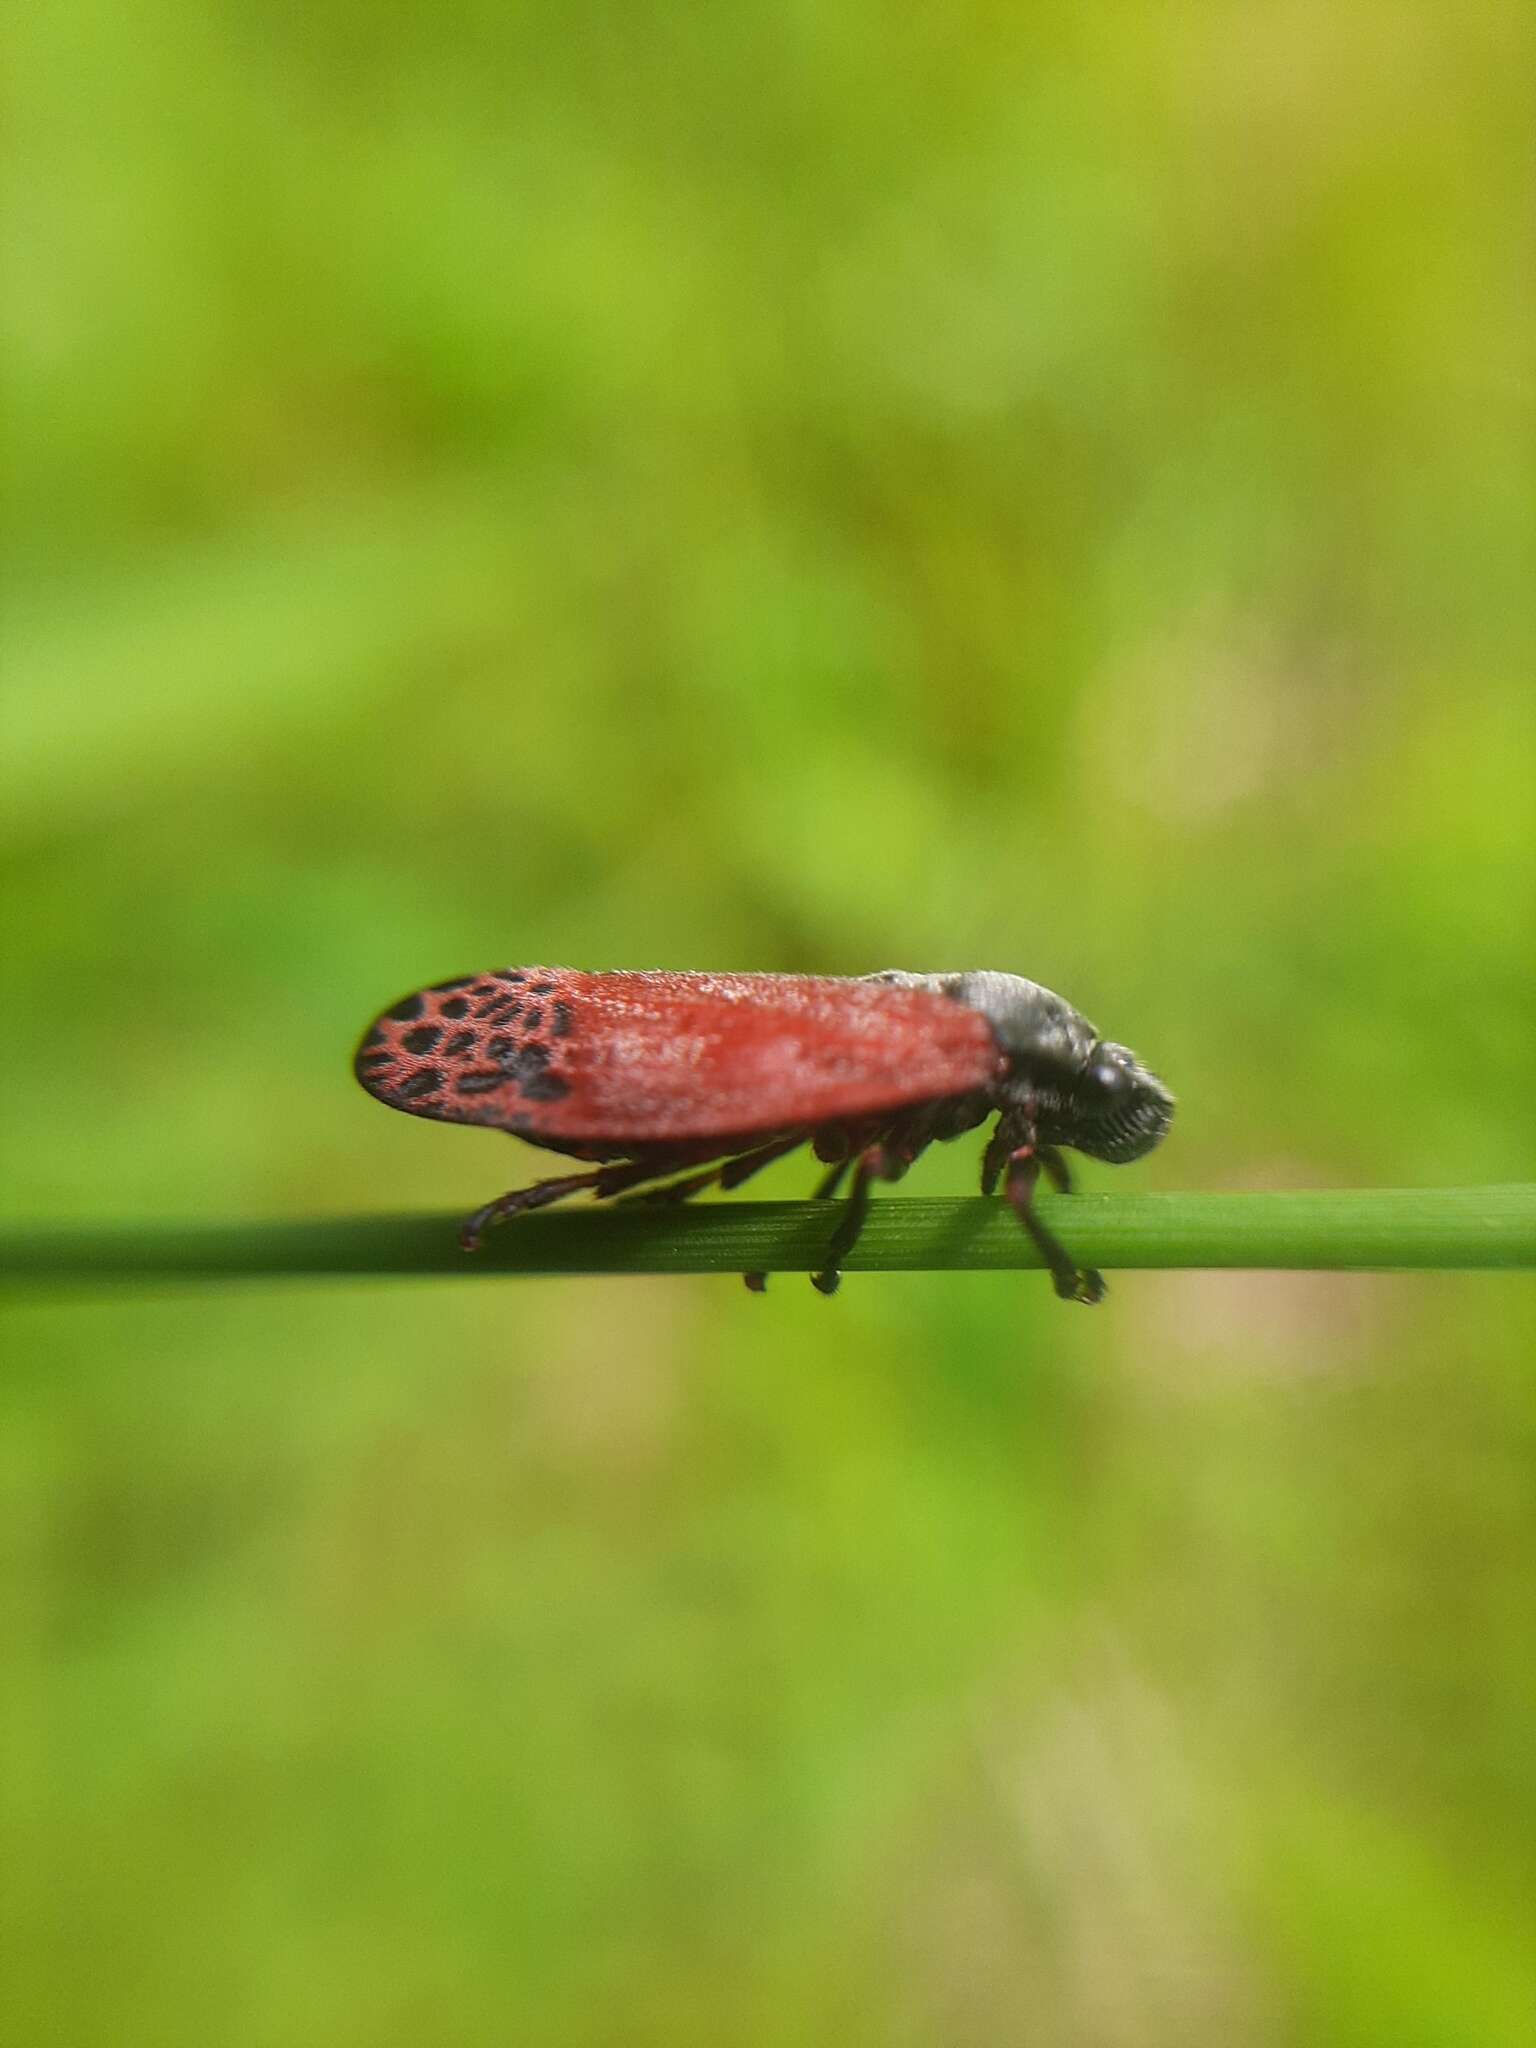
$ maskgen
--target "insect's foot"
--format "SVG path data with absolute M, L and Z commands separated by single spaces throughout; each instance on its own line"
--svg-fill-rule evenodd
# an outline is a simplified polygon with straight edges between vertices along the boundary
M 756 1294 L 764 1294 L 767 1290 L 767 1273 L 760 1271 L 753 1271 L 743 1274 L 743 1281 L 748 1290 Z
M 459 1242 L 464 1251 L 473 1253 L 482 1249 L 486 1232 L 539 1203 L 528 1201 L 529 1195 L 535 1191 L 524 1189 L 502 1197 L 474 1212 L 463 1222 L 459 1234 Z
M 841 1283 L 841 1274 L 836 1270 L 826 1270 L 811 1275 L 812 1285 L 824 1295 L 830 1296 L 837 1292 Z
M 481 1249 L 485 1232 L 494 1219 L 494 1205 L 476 1212 L 465 1220 L 459 1231 L 459 1242 L 462 1250 L 467 1253 L 475 1253 Z
M 1095 1269 L 1070 1269 L 1052 1273 L 1055 1289 L 1059 1298 L 1091 1305 L 1101 1302 L 1108 1291 L 1103 1276 Z

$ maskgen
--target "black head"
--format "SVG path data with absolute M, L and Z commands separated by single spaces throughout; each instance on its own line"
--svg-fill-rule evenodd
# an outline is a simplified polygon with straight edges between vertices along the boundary
M 1050 1121 L 1057 1128 L 1047 1129 L 1047 1118 L 1041 1118 L 1041 1136 L 1110 1163 L 1128 1163 L 1149 1153 L 1167 1133 L 1175 1105 L 1171 1093 L 1126 1047 L 1107 1040 L 1096 1043 L 1088 1061 L 1065 1089 Z

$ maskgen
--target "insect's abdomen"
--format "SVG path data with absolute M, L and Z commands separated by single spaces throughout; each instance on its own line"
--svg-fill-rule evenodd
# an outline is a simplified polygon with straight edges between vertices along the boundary
M 586 972 L 528 967 L 460 978 L 406 997 L 374 1022 L 355 1057 L 358 1079 L 380 1100 L 417 1116 L 503 1127 L 553 1147 L 595 1157 L 616 1156 L 644 1144 L 705 1143 L 844 1120 L 989 1088 L 1005 1064 L 990 1027 L 979 1012 L 935 994 L 867 981 L 788 976 Z

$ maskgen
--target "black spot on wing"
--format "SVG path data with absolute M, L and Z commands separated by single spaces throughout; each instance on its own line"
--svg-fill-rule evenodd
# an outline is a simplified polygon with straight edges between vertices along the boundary
M 442 1049 L 445 1057 L 460 1057 L 473 1050 L 477 1042 L 477 1033 L 472 1029 L 465 1029 L 454 1034 Z
M 472 1096 L 487 1093 L 506 1084 L 507 1076 L 501 1069 L 474 1069 L 459 1075 L 454 1084 L 456 1092 L 461 1095 Z
M 467 997 L 460 995 L 451 997 L 439 1005 L 439 1013 L 444 1017 L 456 1020 L 466 1017 L 469 1013 L 470 1005 Z
M 425 1006 L 422 992 L 415 992 L 403 999 L 386 1013 L 388 1017 L 402 1021 L 411 1021 L 421 1016 Z
M 550 1054 L 543 1045 L 526 1044 L 506 1061 L 506 1071 L 515 1081 L 521 1096 L 530 1101 L 557 1101 L 570 1093 L 570 1084 L 559 1076 L 549 1071 Z
M 535 1032 L 541 1028 L 543 1020 L 542 1011 L 539 1005 L 530 1003 L 523 1015 L 523 1024 L 525 1029 L 531 1032 Z
M 552 1006 L 551 1019 L 552 1035 L 556 1038 L 564 1038 L 570 1035 L 574 1027 L 574 1016 L 570 1005 L 563 1001 L 558 1001 Z
M 570 1092 L 569 1084 L 556 1075 L 545 1073 L 519 1082 L 519 1091 L 525 1099 L 537 1101 L 551 1101 L 561 1099 Z
M 401 1042 L 405 1050 L 416 1056 L 427 1053 L 436 1047 L 442 1035 L 440 1026 L 423 1023 L 405 1034 Z
M 442 1087 L 443 1077 L 440 1069 L 433 1067 L 423 1067 L 415 1071 L 399 1088 L 398 1093 L 403 1100 L 415 1100 L 438 1091 Z

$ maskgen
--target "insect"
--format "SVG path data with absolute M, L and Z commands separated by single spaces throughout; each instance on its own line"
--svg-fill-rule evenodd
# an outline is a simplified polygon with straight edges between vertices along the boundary
M 1071 1189 L 1062 1146 L 1117 1164 L 1148 1153 L 1168 1131 L 1174 1098 L 1126 1047 L 1107 1040 L 1064 999 L 1028 979 L 991 971 L 921 974 L 892 970 L 858 978 L 514 967 L 449 980 L 402 998 L 370 1025 L 353 1062 L 363 1088 L 391 1107 L 436 1120 L 493 1126 L 595 1167 L 503 1194 L 467 1218 L 460 1239 L 472 1251 L 492 1225 L 579 1194 L 678 1202 L 712 1186 L 734 1189 L 776 1159 L 808 1143 L 827 1170 L 814 1195 L 824 1200 L 850 1189 L 813 1284 L 830 1295 L 861 1230 L 874 1180 L 897 1181 L 931 1141 L 951 1139 L 998 1115 L 983 1158 L 982 1192 L 1004 1192 L 1041 1253 L 1061 1298 L 1094 1303 L 1105 1293 L 1101 1274 L 1078 1265 L 1034 1210 L 1033 1195 L 1042 1170 L 1060 1192 Z M 761 1292 L 766 1276 L 746 1274 L 747 1285 Z

